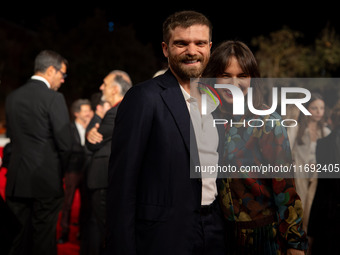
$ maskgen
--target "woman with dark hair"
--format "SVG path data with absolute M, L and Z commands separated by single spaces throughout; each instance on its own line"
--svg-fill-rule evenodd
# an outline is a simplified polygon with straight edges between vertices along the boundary
M 237 178 L 229 176 L 222 180 L 222 184 L 219 188 L 222 209 L 228 226 L 227 243 L 229 250 L 228 254 L 259 254 L 263 255 L 270 254 L 303 254 L 307 247 L 306 236 L 302 228 L 302 208 L 300 199 L 296 192 L 293 178 L 267 178 L 257 175 L 246 174 Z M 280 124 L 281 116 L 275 112 L 266 116 L 256 116 L 247 109 L 244 115 L 233 115 L 233 96 L 229 89 L 217 89 L 222 103 L 219 108 L 219 116 L 230 121 L 225 125 L 224 152 L 223 158 L 224 164 L 233 166 L 240 170 L 243 166 L 278 165 L 289 165 L 291 161 L 291 153 L 285 128 Z M 216 83 L 231 84 L 238 87 L 246 98 L 248 89 L 252 87 L 254 109 L 262 110 L 269 109 L 263 102 L 261 91 L 260 75 L 255 57 L 250 50 L 244 43 L 237 41 L 226 41 L 217 47 L 213 53 L 202 77 L 216 78 Z M 255 119 L 264 125 L 249 124 L 249 119 Z
M 301 113 L 298 120 L 299 125 L 298 127 L 289 129 L 288 134 L 291 144 L 293 159 L 296 165 L 304 168 L 309 165 L 316 163 L 316 150 L 317 140 L 326 136 L 330 133 L 330 129 L 326 127 L 325 114 L 325 103 L 321 94 L 317 93 L 311 93 L 311 98 L 305 106 L 306 108 L 312 115 L 307 116 Z M 317 185 L 318 180 L 317 172 L 303 172 L 298 171 L 295 174 L 296 189 L 301 199 L 304 211 L 303 218 L 303 222 L 304 230 L 307 230 L 308 226 L 309 216 Z

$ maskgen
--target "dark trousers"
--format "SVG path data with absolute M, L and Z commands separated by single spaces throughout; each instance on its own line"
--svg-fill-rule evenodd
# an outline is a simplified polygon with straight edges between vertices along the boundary
M 63 201 L 63 197 L 55 198 L 26 198 L 6 197 L 6 203 L 21 224 L 21 228 L 13 242 L 9 254 L 12 255 L 23 254 L 27 255 L 31 254 L 38 255 L 57 255 L 56 238 L 56 226 L 60 209 Z
M 8 207 L 6 203 L 3 199 L 1 195 L 0 196 L 0 248 L 1 254 L 8 254 L 9 251 L 11 247 L 11 245 L 14 239 L 19 232 L 21 228 L 21 224 L 19 222 L 16 218 L 16 217 Z
M 226 234 L 225 223 L 218 201 L 214 200 L 216 201 L 209 206 L 205 206 L 201 208 L 200 215 L 200 221 L 196 229 L 196 241 L 194 245 L 194 250 L 193 254 L 198 255 L 225 255 L 227 251 L 226 248 L 225 238 Z
M 66 172 L 65 175 L 64 182 L 65 180 L 64 202 L 62 208 L 62 212 L 61 216 L 60 225 L 62 229 L 62 237 L 66 239 L 68 239 L 69 229 L 70 219 L 72 204 L 73 202 L 76 189 L 79 187 L 82 180 L 82 174 L 78 172 Z M 82 193 L 81 196 L 83 195 Z
M 88 221 L 84 230 L 84 238 L 80 248 L 80 255 L 100 255 L 104 245 L 106 226 L 106 203 L 107 189 L 94 189 L 89 191 L 89 217 Z

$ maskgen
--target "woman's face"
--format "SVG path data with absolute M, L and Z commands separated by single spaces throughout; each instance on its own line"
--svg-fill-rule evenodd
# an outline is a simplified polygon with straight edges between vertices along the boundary
M 222 77 L 217 77 L 217 84 L 230 84 L 238 87 L 242 91 L 245 96 L 248 92 L 248 88 L 250 87 L 250 76 L 244 73 L 244 72 L 241 68 L 235 56 L 231 57 L 229 66 L 227 66 L 224 72 L 221 76 Z M 227 104 L 232 104 L 233 102 L 233 97 L 229 89 L 217 89 L 219 94 L 224 100 Z
M 308 105 L 308 110 L 312 115 L 310 117 L 311 120 L 314 121 L 319 121 L 323 118 L 324 114 L 324 109 L 325 105 L 323 100 L 319 99 L 317 99 Z

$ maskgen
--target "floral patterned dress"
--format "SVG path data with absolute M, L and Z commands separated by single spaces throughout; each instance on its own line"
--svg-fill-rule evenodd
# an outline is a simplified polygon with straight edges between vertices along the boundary
M 270 254 L 285 254 L 287 249 L 292 248 L 303 250 L 307 249 L 306 235 L 302 228 L 302 217 L 303 213 L 301 201 L 295 189 L 294 178 L 259 178 L 249 173 L 239 178 L 230 177 L 222 180 L 222 184 L 219 188 L 223 212 L 227 222 L 227 240 L 228 254 L 259 254 L 263 255 Z M 235 116 L 231 117 L 235 124 L 231 125 L 229 121 L 225 126 L 224 163 L 234 166 L 239 169 L 243 166 L 259 166 L 263 164 L 287 166 L 291 164 L 291 153 L 286 128 L 281 125 L 281 115 L 274 113 L 267 116 Z M 261 120 L 257 124 L 248 122 L 251 118 Z

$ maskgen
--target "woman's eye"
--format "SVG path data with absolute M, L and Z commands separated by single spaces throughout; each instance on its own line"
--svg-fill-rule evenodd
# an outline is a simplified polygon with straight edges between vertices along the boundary
M 242 74 L 237 77 L 241 78 L 249 78 L 249 76 L 245 74 Z

